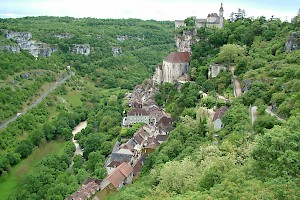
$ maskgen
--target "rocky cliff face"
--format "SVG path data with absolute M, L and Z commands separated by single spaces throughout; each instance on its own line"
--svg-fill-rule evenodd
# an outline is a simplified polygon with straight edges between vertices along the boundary
M 68 33 L 63 33 L 65 34 L 54 34 L 53 36 L 60 39 L 66 39 L 73 38 L 73 35 Z
M 17 42 L 18 46 L 18 47 L 13 46 L 1 47 L 6 50 L 10 50 L 14 52 L 19 52 L 21 48 L 23 50 L 28 50 L 33 56 L 38 57 L 50 57 L 52 52 L 56 50 L 54 49 L 52 49 L 48 44 L 36 41 L 31 39 L 32 38 L 32 34 L 29 32 L 16 32 L 5 30 L 4 33 L 5 34 L 7 39 L 11 39 Z
M 197 34 L 196 30 L 194 31 L 186 30 L 188 31 L 183 31 L 182 35 L 178 34 L 175 35 L 175 39 L 178 53 L 179 52 L 192 52 L 191 47 L 194 44 L 198 42 L 199 42 L 200 39 L 195 35 Z
M 16 53 L 20 52 L 20 47 L 18 46 L 6 45 L 4 46 L 0 46 L 0 51 L 7 50 L 5 51 L 10 51 L 14 53 Z
M 89 55 L 90 53 L 90 51 L 91 49 L 89 44 L 73 44 L 72 52 L 78 54 Z
M 113 56 L 117 56 L 122 53 L 122 48 L 120 47 L 114 47 L 113 46 L 112 51 Z
M 295 32 L 291 33 L 288 39 L 285 44 L 285 51 L 287 52 L 291 52 L 295 50 L 299 50 L 300 48 L 300 31 Z

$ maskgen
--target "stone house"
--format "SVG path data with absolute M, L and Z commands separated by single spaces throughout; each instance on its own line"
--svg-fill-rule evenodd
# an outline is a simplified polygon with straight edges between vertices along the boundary
M 109 174 L 116 168 L 120 165 L 125 162 L 125 163 L 132 164 L 136 160 L 136 156 L 131 150 L 124 148 L 120 148 L 118 151 L 114 152 L 111 153 L 106 160 L 104 167 L 106 168 L 107 172 L 107 174 Z
M 108 186 L 111 184 L 113 185 L 114 189 L 118 191 L 124 185 L 126 185 L 132 182 L 133 174 L 133 167 L 127 163 L 125 162 L 120 165 L 109 175 L 101 182 L 100 186 L 101 190 L 103 190 Z
M 224 10 L 223 5 L 221 2 L 221 6 L 219 10 L 219 15 L 216 13 L 212 13 L 208 14 L 208 15 L 206 19 L 198 19 L 195 17 L 194 16 L 195 22 L 195 24 L 197 28 L 203 27 L 214 28 L 223 28 L 224 26 L 224 16 L 223 18 Z M 178 28 L 182 26 L 186 26 L 184 22 L 184 20 L 175 20 L 175 28 Z
M 80 189 L 68 197 L 68 200 L 86 200 L 92 197 L 95 193 L 99 191 L 100 189 L 101 180 L 94 178 L 90 178 L 86 180 L 80 188 Z
M 225 113 L 229 108 L 225 106 L 222 106 L 222 107 L 218 109 L 215 113 L 213 117 L 213 120 L 214 130 L 217 131 L 221 130 L 223 127 L 224 126 L 221 120 L 221 119 Z
M 217 76 L 221 71 L 227 71 L 227 69 L 224 65 L 220 64 L 211 64 L 209 69 L 208 76 L 213 78 Z
M 165 82 L 174 83 L 177 81 L 179 77 L 184 76 L 188 73 L 189 70 L 190 54 L 189 52 L 172 52 L 163 60 L 163 64 L 158 66 L 155 73 L 153 77 L 153 81 L 158 84 L 165 83 Z
M 142 123 L 149 124 L 149 114 L 145 109 L 141 108 L 134 108 L 128 112 L 127 117 L 124 117 L 123 122 L 123 126 L 129 126 L 136 123 Z
M 156 125 L 158 129 L 160 135 L 165 135 L 169 134 L 170 131 L 173 130 L 173 126 L 172 125 L 174 120 L 171 118 L 169 118 L 165 116 L 166 117 L 163 117 L 158 121 Z
M 142 149 L 142 154 L 149 154 L 153 152 L 160 144 L 156 138 L 157 137 L 154 136 L 150 137 L 144 142 L 142 146 L 144 147 L 142 147 L 143 151 Z

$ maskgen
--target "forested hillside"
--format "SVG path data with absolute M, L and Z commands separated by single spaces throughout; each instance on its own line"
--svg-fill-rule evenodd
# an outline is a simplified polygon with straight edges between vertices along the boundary
M 300 15 L 296 16 L 291 23 L 263 17 L 254 20 L 246 18 L 241 15 L 237 15 L 230 21 L 226 21 L 224 29 L 198 29 L 197 33 L 201 40 L 192 47 L 191 76 L 193 81 L 183 85 L 177 84 L 173 85 L 166 83 L 160 87 L 160 91 L 156 96 L 156 101 L 175 117 L 177 116 L 176 129 L 171 132 L 168 141 L 160 146 L 154 153 L 149 156 L 143 169 L 143 173 L 135 183 L 124 188 L 116 194 L 111 195 L 108 199 L 114 200 L 121 199 L 227 199 L 299 199 L 300 183 L 300 155 L 299 151 L 300 133 L 299 125 L 300 119 L 300 50 L 289 51 L 285 45 L 287 41 L 291 40 L 291 35 L 299 35 L 300 27 Z M 214 130 L 210 113 L 212 109 L 216 110 L 222 106 L 228 106 L 227 110 L 222 118 L 223 128 L 219 131 Z M 227 71 L 221 71 L 214 79 L 207 75 L 212 63 L 220 64 L 225 67 Z M 237 76 L 242 88 L 242 94 L 238 97 L 233 96 L 232 78 Z M 254 115 L 251 111 L 253 107 L 258 107 Z M 299 42 L 299 37 L 293 41 Z M 184 27 L 187 29 L 195 27 Z M 270 115 L 273 111 L 274 116 Z
M 8 119 L 28 109 L 35 100 L 69 74 L 75 73 L 40 103 L 6 127 L 0 130 L 0 193 L 1 199 L 64 199 L 79 188 L 80 184 L 88 177 L 104 178 L 106 174 L 103 163 L 113 146 L 120 133 L 122 114 L 124 109 L 123 98 L 125 93 L 151 76 L 156 65 L 170 52 L 175 50 L 175 44 L 173 38 L 173 22 L 144 21 L 136 19 L 98 19 L 88 18 L 80 19 L 68 17 L 27 17 L 18 19 L 0 19 L 0 46 L 4 47 L 0 51 L 0 119 L 1 125 Z M 15 52 L 3 49 L 18 46 L 17 41 L 6 37 L 6 33 L 32 33 L 32 40 L 49 46 L 54 49 L 49 57 L 35 57 L 26 50 Z M 86 129 L 77 135 L 81 147 L 85 149 L 83 157 L 75 156 L 73 168 L 68 168 L 75 148 L 71 141 L 73 128 L 80 122 L 88 120 L 88 125 Z M 83 44 L 90 47 L 90 53 L 86 55 L 77 54 L 73 47 L 78 44 Z

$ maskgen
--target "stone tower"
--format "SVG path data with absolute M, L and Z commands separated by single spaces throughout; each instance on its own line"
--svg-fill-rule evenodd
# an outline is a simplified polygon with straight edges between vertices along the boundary
M 224 26 L 224 19 L 223 14 L 224 12 L 223 5 L 221 2 L 221 6 L 219 10 L 219 28 L 223 28 Z

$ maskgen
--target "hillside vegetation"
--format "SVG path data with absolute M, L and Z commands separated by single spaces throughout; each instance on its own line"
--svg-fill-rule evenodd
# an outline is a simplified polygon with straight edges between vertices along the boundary
M 168 112 L 177 118 L 176 129 L 171 132 L 168 141 L 160 146 L 146 161 L 142 176 L 133 184 L 110 196 L 109 200 L 126 199 L 233 199 L 299 199 L 300 186 L 300 155 L 299 151 L 300 133 L 299 125 L 300 119 L 300 70 L 300 51 L 285 52 L 285 44 L 291 33 L 300 30 L 300 14 L 290 23 L 274 19 L 267 20 L 264 16 L 254 20 L 240 17 L 226 22 L 223 29 L 210 30 L 202 28 L 197 31 L 201 41 L 193 46 L 191 76 L 194 82 L 185 83 L 183 86 L 167 84 L 162 85 L 156 97 L 158 103 L 165 106 Z M 214 131 L 206 109 L 228 105 L 229 109 L 222 118 L 224 126 L 221 131 Z M 233 97 L 231 67 L 235 69 L 234 74 L 238 77 L 245 92 L 239 97 Z M 208 78 L 208 69 L 211 63 L 223 64 L 227 69 L 214 78 Z M 250 110 L 251 106 L 258 106 L 256 121 L 252 124 Z M 277 117 L 269 115 L 266 111 L 267 106 L 272 106 L 273 112 L 285 119 L 280 121 Z M 227 103 L 216 97 L 222 95 L 231 100 Z

